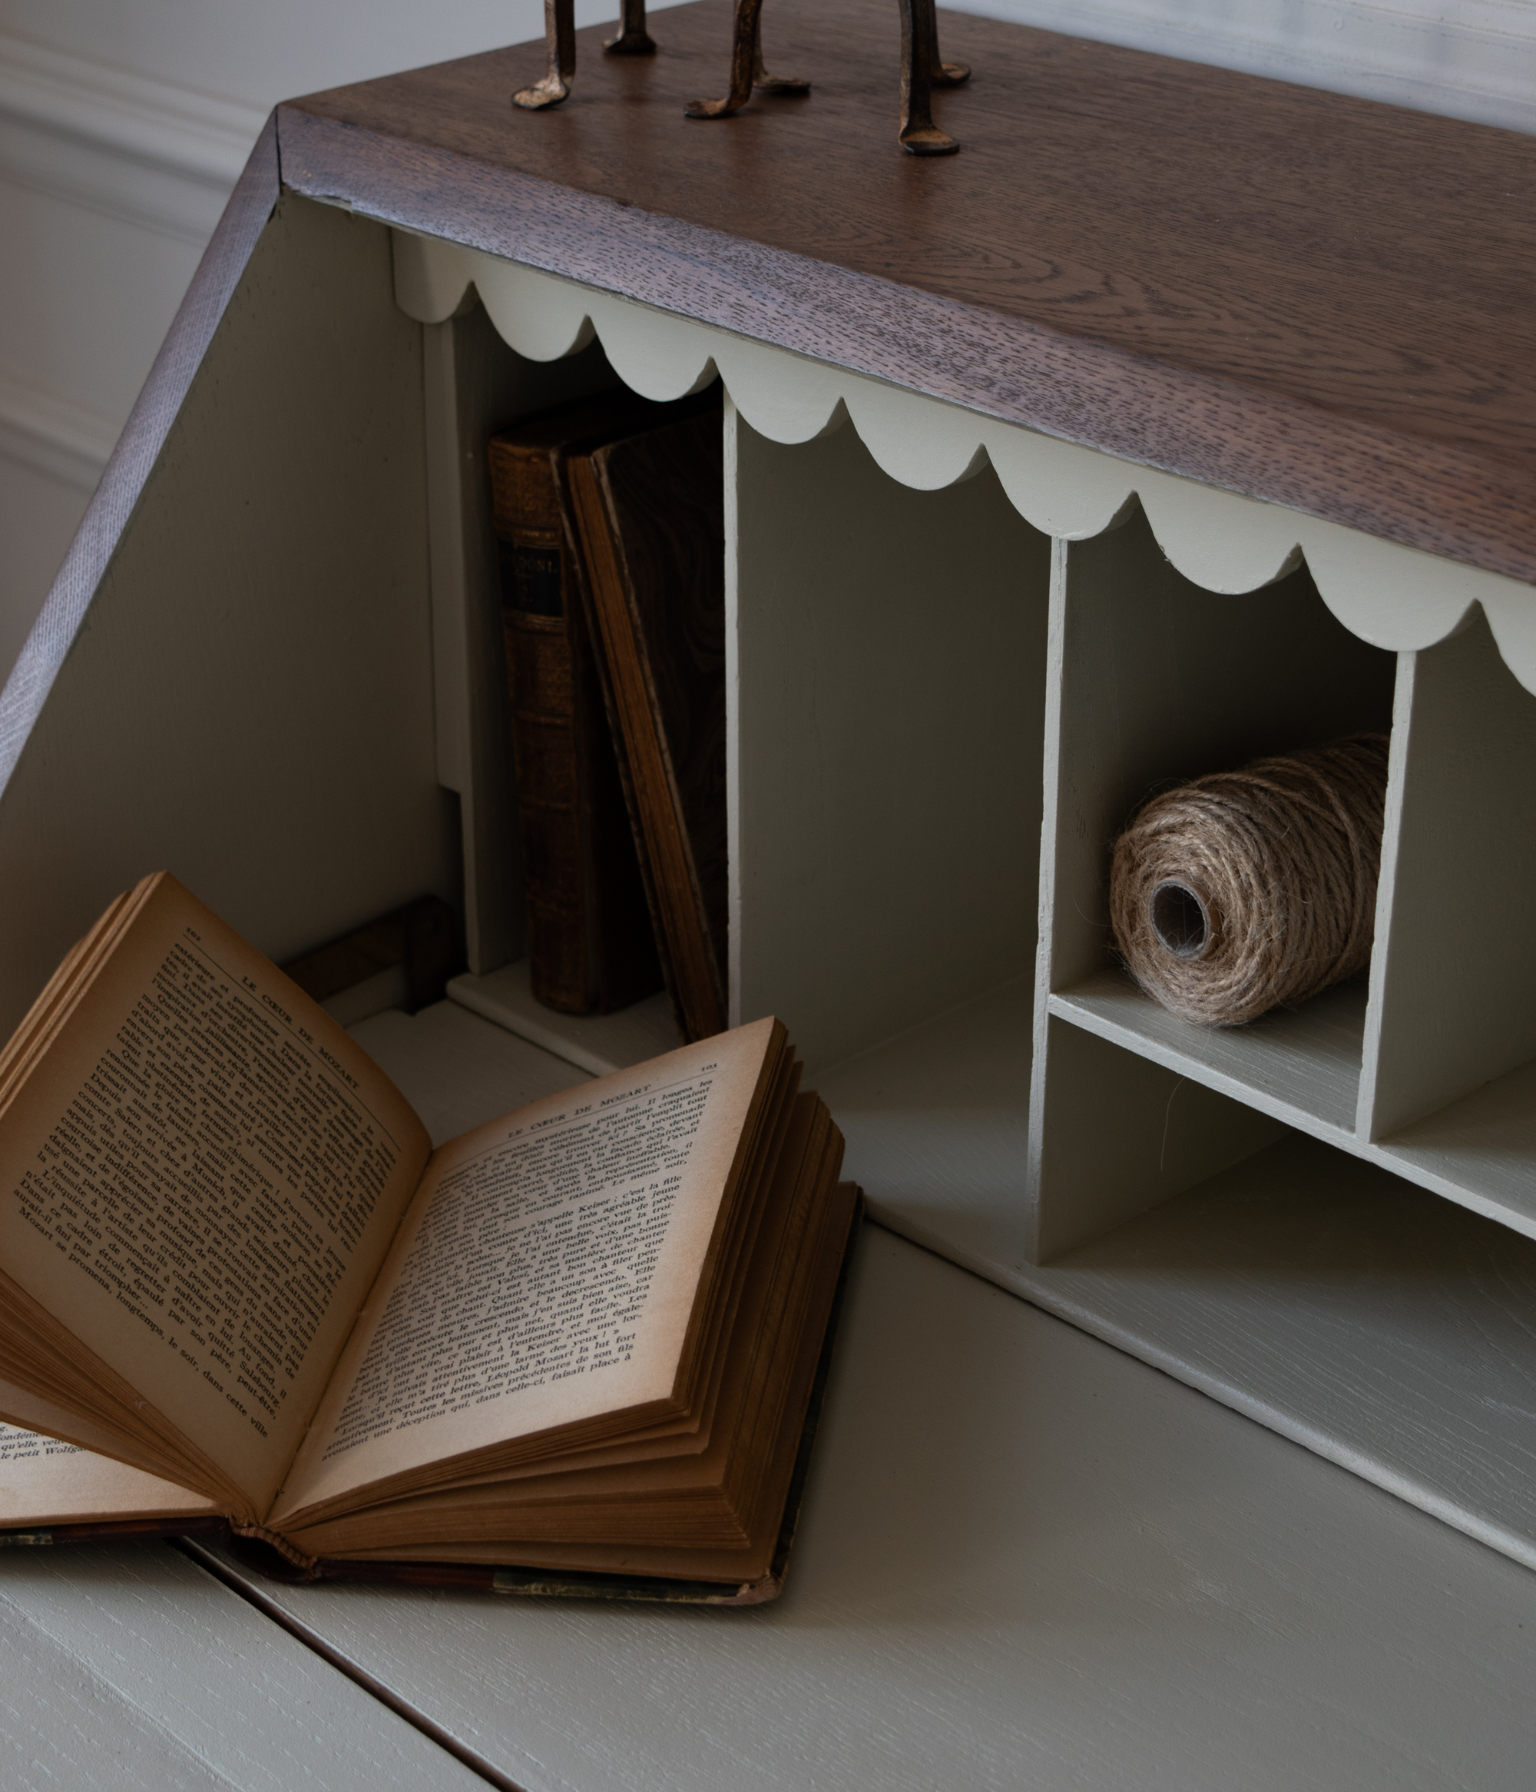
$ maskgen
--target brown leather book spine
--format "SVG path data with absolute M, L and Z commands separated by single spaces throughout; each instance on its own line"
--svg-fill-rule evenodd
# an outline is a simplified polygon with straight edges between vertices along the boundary
M 524 873 L 531 988 L 535 998 L 551 1007 L 573 1013 L 621 1007 L 655 989 L 661 980 L 578 595 L 580 571 L 564 512 L 559 442 L 501 437 L 490 444 L 494 524 L 500 553 L 503 629 Z
M 728 1025 L 725 955 L 726 862 L 724 782 L 723 549 L 709 512 L 719 508 L 720 473 L 688 451 L 696 438 L 709 442 L 718 434 L 718 418 L 708 415 L 600 448 L 571 460 L 567 477 L 587 574 L 584 587 L 637 836 L 641 845 L 655 928 L 680 1029 L 688 1041 L 710 1036 Z M 615 492 L 611 475 L 615 458 L 637 479 L 628 503 Z M 722 634 L 719 649 L 686 639 L 695 611 L 703 616 L 698 635 Z M 701 753 L 689 737 L 707 736 Z

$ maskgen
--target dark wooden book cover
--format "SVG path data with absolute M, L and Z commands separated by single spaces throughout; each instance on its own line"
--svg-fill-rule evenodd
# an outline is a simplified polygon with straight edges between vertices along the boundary
M 620 1009 L 660 987 L 661 969 L 580 598 L 582 570 L 566 501 L 563 461 L 573 449 L 640 422 L 657 409 L 625 392 L 551 414 L 494 437 L 489 448 L 494 523 L 500 555 L 502 610 L 512 745 L 522 843 L 530 978 L 534 997 L 552 1008 L 575 1013 Z
M 586 586 L 604 684 L 669 988 L 685 1039 L 704 1038 L 727 1027 L 728 870 L 726 790 L 723 450 L 720 412 L 711 408 L 607 442 L 569 461 L 570 488 L 588 576 Z

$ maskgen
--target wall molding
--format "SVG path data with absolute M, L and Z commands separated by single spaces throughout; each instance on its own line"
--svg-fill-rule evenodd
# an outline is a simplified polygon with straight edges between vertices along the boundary
M 68 400 L 23 381 L 0 368 L 0 455 L 89 495 L 95 488 L 119 433 L 119 425 Z
M 201 246 L 208 240 L 264 120 L 261 110 L 113 68 L 0 33 L 0 177 Z
M 959 10 L 1487 124 L 1536 133 L 1536 11 L 1528 0 L 962 0 Z

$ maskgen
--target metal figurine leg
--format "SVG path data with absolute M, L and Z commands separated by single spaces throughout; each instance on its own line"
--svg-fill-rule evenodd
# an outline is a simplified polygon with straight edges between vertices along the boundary
M 941 62 L 935 18 L 932 36 L 932 71 L 929 84 L 934 87 L 948 87 L 960 85 L 969 79 L 972 70 L 968 64 Z M 926 0 L 931 15 L 934 0 Z
M 513 104 L 526 109 L 543 109 L 559 104 L 568 97 L 575 71 L 576 55 L 574 36 L 574 0 L 545 0 L 545 20 L 548 63 L 546 75 L 533 86 L 514 93 Z
M 726 98 L 717 100 L 694 100 L 685 106 L 685 115 L 697 118 L 726 117 L 739 110 L 750 98 L 758 56 L 759 30 L 762 0 L 736 0 L 731 66 L 730 92 Z
M 657 46 L 646 29 L 646 0 L 623 0 L 620 34 L 604 44 L 604 53 L 612 55 L 654 55 Z
M 939 84 L 950 85 L 964 80 L 970 71 L 962 65 L 942 65 L 939 58 L 934 0 L 900 0 L 902 51 L 900 90 L 900 144 L 911 154 L 925 156 L 956 153 L 960 144 L 937 128 L 931 119 L 930 92 L 937 76 Z
M 811 82 L 797 77 L 774 76 L 766 71 L 761 46 L 761 13 L 754 34 L 753 59 L 753 86 L 755 91 L 784 96 L 799 96 L 811 92 Z

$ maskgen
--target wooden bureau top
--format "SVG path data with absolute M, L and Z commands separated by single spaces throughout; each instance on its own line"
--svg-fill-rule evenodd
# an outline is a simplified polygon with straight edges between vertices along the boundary
M 942 51 L 975 67 L 970 87 L 935 96 L 936 117 L 964 146 L 955 158 L 914 160 L 895 145 L 898 32 L 895 0 L 771 0 L 764 13 L 769 67 L 813 81 L 809 99 L 759 99 L 729 122 L 687 120 L 683 101 L 726 89 L 729 0 L 655 13 L 655 59 L 603 58 L 600 29 L 582 32 L 574 98 L 552 113 L 517 112 L 508 97 L 542 70 L 542 45 L 524 45 L 319 94 L 278 109 L 278 144 L 283 184 L 407 227 L 441 235 L 1048 433 L 1536 583 L 1536 141 L 1521 135 L 964 15 L 940 14 Z

